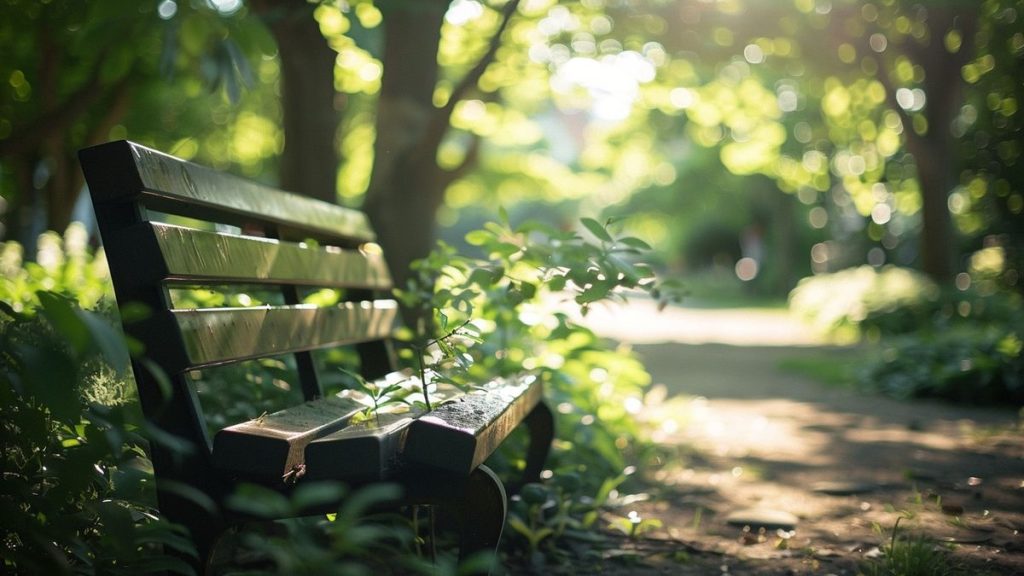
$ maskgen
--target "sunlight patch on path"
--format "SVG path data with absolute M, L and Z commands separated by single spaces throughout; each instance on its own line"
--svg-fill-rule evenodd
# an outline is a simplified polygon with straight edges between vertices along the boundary
M 586 317 L 580 318 L 580 322 L 601 336 L 632 344 L 670 343 L 701 344 L 716 343 L 743 346 L 808 346 L 828 344 L 827 340 L 785 309 L 750 308 L 746 309 L 701 309 L 670 306 L 659 313 L 655 302 L 637 299 L 623 305 L 614 304 L 592 308 Z

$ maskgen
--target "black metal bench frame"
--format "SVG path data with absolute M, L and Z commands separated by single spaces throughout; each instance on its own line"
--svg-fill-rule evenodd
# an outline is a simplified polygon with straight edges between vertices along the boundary
M 125 140 L 81 150 L 80 158 L 90 191 L 120 308 L 139 302 L 151 312 L 143 321 L 124 323 L 125 332 L 143 344 L 145 352 L 131 363 L 146 420 L 194 447 L 187 454 L 153 442 L 151 454 L 157 482 L 158 504 L 164 516 L 188 528 L 200 552 L 199 571 L 205 571 L 214 546 L 225 531 L 249 519 L 224 507 L 226 499 L 240 482 L 259 482 L 286 493 L 299 483 L 321 480 L 341 480 L 352 486 L 381 481 L 396 482 L 404 488 L 404 497 L 395 505 L 426 504 L 450 507 L 459 523 L 460 558 L 498 546 L 508 505 L 503 484 L 483 462 L 517 425 L 525 423 L 530 436 L 522 482 L 537 481 L 553 437 L 553 417 L 543 401 L 540 382 L 528 378 L 488 384 L 492 391 L 465 396 L 419 417 L 397 418 L 378 428 L 349 425 L 355 409 L 341 398 L 325 398 L 310 351 L 335 346 L 355 346 L 361 361 L 361 373 L 367 380 L 409 377 L 397 374 L 391 337 L 397 306 L 390 296 L 391 282 L 379 250 L 365 250 L 375 237 L 363 213 L 292 194 L 188 162 Z M 293 353 L 304 404 L 228 428 L 210 439 L 189 371 L 222 364 Z M 175 285 L 229 285 L 238 283 L 260 284 L 282 292 L 285 305 L 239 309 L 175 310 L 168 291 Z M 327 309 L 300 305 L 301 289 L 342 288 L 346 302 Z M 203 231 L 159 222 L 158 212 L 237 227 L 237 233 Z M 211 498 L 213 511 L 186 495 L 195 491 Z M 317 514 L 337 509 L 334 503 L 302 513 Z

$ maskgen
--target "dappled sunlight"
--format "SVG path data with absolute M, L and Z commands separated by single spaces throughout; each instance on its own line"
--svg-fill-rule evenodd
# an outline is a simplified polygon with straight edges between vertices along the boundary
M 638 300 L 630 303 L 628 307 L 613 304 L 593 307 L 580 321 L 601 336 L 633 344 L 649 344 L 663 342 L 694 344 L 718 343 L 736 345 L 795 346 L 821 345 L 827 343 L 827 338 L 784 309 L 701 309 L 672 306 L 659 311 L 656 301 Z
M 717 457 L 742 458 L 759 458 L 800 463 L 806 465 L 827 465 L 830 461 L 827 452 L 829 436 L 821 432 L 804 430 L 801 425 L 806 419 L 816 416 L 817 409 L 812 405 L 782 400 L 769 401 L 759 400 L 710 400 L 702 396 L 686 401 L 682 407 L 689 412 L 685 424 L 673 434 L 656 434 L 656 439 L 664 443 L 690 443 Z M 669 412 L 678 409 L 678 403 L 670 403 Z M 828 415 L 824 415 L 824 420 L 831 420 Z
M 644 301 L 592 310 L 583 321 L 600 334 L 628 342 L 647 367 L 654 382 L 638 415 L 663 453 L 640 470 L 658 488 L 638 507 L 639 514 L 661 520 L 660 536 L 723 555 L 730 562 L 758 561 L 781 566 L 831 566 L 834 573 L 879 554 L 884 536 L 901 516 L 903 528 L 955 545 L 955 554 L 976 561 L 999 549 L 1024 521 L 1024 444 L 1014 411 L 926 401 L 904 402 L 820 383 L 779 369 L 789 359 L 811 357 L 824 364 L 850 358 L 850 349 L 827 345 L 783 310 L 713 310 L 670 308 L 659 315 L 654 305 Z M 759 519 L 792 523 L 792 527 L 750 527 L 742 522 Z

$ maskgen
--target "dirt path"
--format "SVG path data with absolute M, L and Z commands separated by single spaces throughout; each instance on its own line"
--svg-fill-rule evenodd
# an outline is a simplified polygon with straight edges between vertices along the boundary
M 863 561 L 879 554 L 878 548 L 898 519 L 905 534 L 921 534 L 949 546 L 953 562 L 963 565 L 969 574 L 1024 574 L 1024 451 L 1016 412 L 919 401 L 903 402 L 832 387 L 780 370 L 781 361 L 800 357 L 837 358 L 850 351 L 825 345 L 783 312 L 675 310 L 659 316 L 643 303 L 616 312 L 596 311 L 588 321 L 599 333 L 634 344 L 657 385 L 651 397 L 650 417 L 661 426 L 658 439 L 671 456 L 647 471 L 664 488 L 636 508 L 641 514 L 660 519 L 665 527 L 651 535 L 661 540 L 645 548 L 644 561 L 622 573 L 705 574 L 855 574 Z M 752 509 L 751 532 L 729 522 L 730 515 Z M 770 524 L 763 533 L 755 523 Z

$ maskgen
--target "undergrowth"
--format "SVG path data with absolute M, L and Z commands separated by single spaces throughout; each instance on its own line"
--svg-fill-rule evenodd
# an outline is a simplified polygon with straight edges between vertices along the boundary
M 421 281 L 402 288 L 398 295 L 407 306 L 424 306 L 430 321 L 405 335 L 443 380 L 463 385 L 501 375 L 530 371 L 545 381 L 547 398 L 558 416 L 558 435 L 543 483 L 528 485 L 511 503 L 504 557 L 543 570 L 545 565 L 571 562 L 602 545 L 606 518 L 652 448 L 636 417 L 650 379 L 639 360 L 625 348 L 613 348 L 573 320 L 572 308 L 585 312 L 598 301 L 623 299 L 622 290 L 640 290 L 667 302 L 674 296 L 673 287 L 660 284 L 640 260 L 649 247 L 637 238 L 616 236 L 612 223 L 583 220 L 580 231 L 562 231 L 529 222 L 515 227 L 505 219 L 467 237 L 481 252 L 467 258 L 443 244 L 417 268 Z M 24 261 L 21 247 L 11 241 L 0 246 L 0 420 L 4 441 L 4 482 L 0 492 L 2 560 L 5 571 L 62 574 L 192 573 L 185 560 L 196 553 L 185 531 L 165 521 L 156 507 L 148 444 L 158 441 L 174 448 L 176 439 L 150 426 L 140 416 L 128 362 L 129 353 L 143 352 L 115 330 L 117 313 L 102 253 L 89 250 L 84 229 L 75 225 L 63 237 L 47 232 L 34 260 Z M 252 532 L 235 543 L 239 552 L 260 550 L 262 561 L 240 569 L 248 573 L 457 573 L 459 569 L 444 555 L 433 560 L 421 550 L 422 528 L 405 520 L 365 521 L 365 512 L 386 493 L 356 491 L 337 485 L 293 494 L 302 501 L 346 495 L 347 506 L 330 516 L 284 524 L 283 533 Z M 295 369 L 282 360 L 230 366 L 195 385 L 200 388 L 245 383 L 218 425 L 271 410 L 270 396 L 288 391 Z M 254 515 L 303 504 L 246 488 L 230 502 Z M 523 468 L 523 438 L 513 438 L 488 462 L 509 480 Z M 342 353 L 322 360 L 337 377 L 331 386 L 358 386 L 342 369 L 351 358 Z M 202 303 L 210 294 L 185 294 L 181 297 Z M 633 536 L 657 521 L 636 526 L 627 518 Z M 416 366 L 416 352 L 406 352 L 406 360 Z

